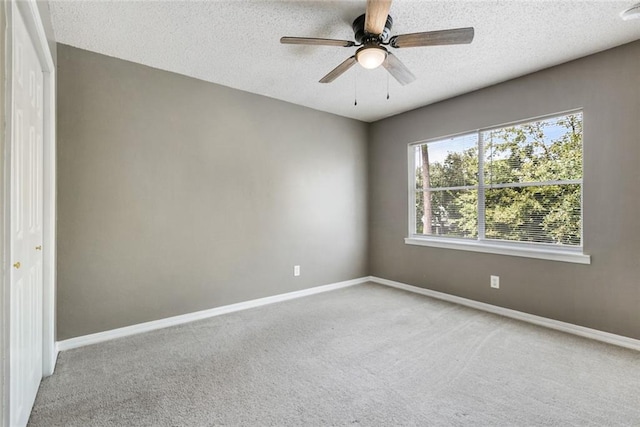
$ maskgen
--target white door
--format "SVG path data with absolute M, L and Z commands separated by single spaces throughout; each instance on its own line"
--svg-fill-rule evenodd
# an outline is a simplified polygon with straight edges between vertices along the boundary
M 42 376 L 42 311 L 43 289 L 42 264 L 43 216 L 43 72 L 34 45 L 29 36 L 21 12 L 16 12 L 13 21 L 12 70 L 13 75 L 12 96 L 11 157 L 11 258 L 10 302 L 10 426 L 23 426 L 27 423 Z

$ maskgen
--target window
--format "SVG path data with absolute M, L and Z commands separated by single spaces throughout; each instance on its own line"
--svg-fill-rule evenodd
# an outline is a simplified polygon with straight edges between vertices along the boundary
M 462 245 L 464 249 L 483 247 L 503 248 L 501 253 L 529 256 L 522 251 L 549 252 L 582 253 L 582 111 L 484 130 L 409 146 L 410 179 L 410 222 L 408 243 L 432 246 Z M 574 262 L 587 262 L 583 259 Z

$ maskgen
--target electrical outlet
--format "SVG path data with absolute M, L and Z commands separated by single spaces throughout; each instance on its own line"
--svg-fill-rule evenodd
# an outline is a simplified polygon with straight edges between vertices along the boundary
M 300 276 L 300 267 L 299 265 L 295 265 L 294 268 L 294 276 Z
M 500 285 L 499 280 L 499 276 L 490 275 L 490 284 L 491 288 L 499 289 Z

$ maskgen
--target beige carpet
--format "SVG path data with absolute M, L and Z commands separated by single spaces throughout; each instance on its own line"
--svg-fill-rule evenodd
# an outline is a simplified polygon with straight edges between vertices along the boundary
M 411 426 L 640 426 L 640 354 L 425 297 L 377 285 L 365 284 L 180 326 L 60 353 L 56 373 L 43 381 L 30 421 L 30 426 L 317 426 L 324 425 Z

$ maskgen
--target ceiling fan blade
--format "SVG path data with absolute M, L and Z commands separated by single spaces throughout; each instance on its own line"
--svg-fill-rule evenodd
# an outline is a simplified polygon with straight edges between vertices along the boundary
M 391 4 L 391 0 L 367 0 L 367 3 L 365 17 L 365 32 L 371 34 L 379 35 L 384 31 Z
M 403 86 L 412 82 L 417 78 L 409 70 L 396 56 L 389 52 L 386 59 L 382 64 L 385 69 Z
M 462 44 L 466 44 L 471 43 L 474 37 L 474 27 L 461 28 L 446 30 L 416 33 L 399 35 L 392 37 L 389 42 L 392 47 L 397 48 L 443 45 Z
M 339 65 L 322 78 L 319 82 L 322 83 L 329 83 L 333 81 L 338 77 L 344 73 L 354 65 L 357 61 L 354 55 L 344 61 Z
M 354 41 L 332 39 L 316 38 L 294 37 L 282 37 L 279 41 L 283 44 L 313 45 L 324 46 L 350 47 L 355 45 Z

